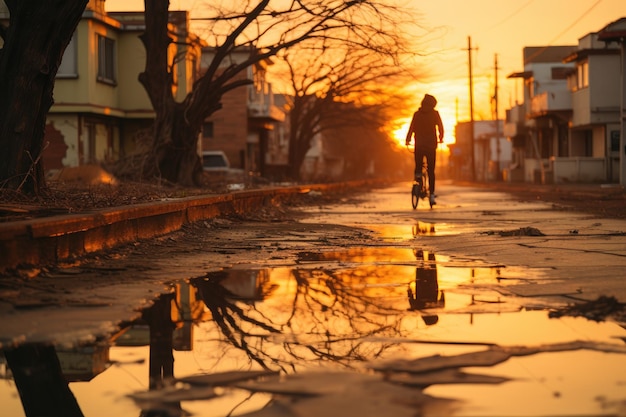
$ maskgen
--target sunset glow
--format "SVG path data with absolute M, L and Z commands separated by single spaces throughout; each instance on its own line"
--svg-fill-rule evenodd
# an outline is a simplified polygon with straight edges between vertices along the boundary
M 394 126 L 399 126 L 393 132 L 394 139 L 398 142 L 399 146 L 404 147 L 406 137 L 411 119 L 413 113 L 418 110 L 424 94 L 430 94 L 436 97 L 438 101 L 436 108 L 439 112 L 444 126 L 444 144 L 448 145 L 456 142 L 455 133 L 455 125 L 459 122 L 470 120 L 469 109 L 468 89 L 467 84 L 447 83 L 416 84 L 410 88 L 412 93 L 415 98 L 414 102 L 410 104 L 411 108 L 406 110 L 407 117 L 400 118 L 394 121 Z M 475 116 L 480 113 L 475 110 Z
M 393 138 L 403 147 L 409 120 L 425 93 L 433 95 L 439 100 L 437 107 L 444 122 L 445 134 L 444 142 L 455 143 L 454 128 L 457 122 L 469 121 L 469 68 L 471 59 L 474 115 L 474 120 L 493 120 L 492 107 L 494 96 L 498 99 L 499 119 L 504 118 L 506 109 L 523 100 L 519 80 L 506 79 L 509 74 L 523 70 L 523 48 L 529 46 L 577 45 L 579 39 L 589 33 L 596 32 L 621 17 L 626 16 L 626 0 L 605 0 L 594 2 L 569 2 L 553 0 L 546 1 L 506 2 L 494 0 L 427 2 L 407 0 L 405 6 L 414 10 L 414 32 L 410 35 L 420 39 L 420 49 L 415 51 L 416 57 L 411 65 L 419 69 L 420 77 L 407 87 L 415 98 L 415 103 L 409 103 L 410 108 L 397 112 L 398 119 L 393 122 Z M 202 15 L 206 10 L 201 3 L 194 0 L 175 0 L 170 2 L 170 10 L 188 10 L 192 17 Z M 107 0 L 105 6 L 107 10 L 143 10 L 143 0 Z M 200 23 L 196 23 L 199 34 L 204 30 Z

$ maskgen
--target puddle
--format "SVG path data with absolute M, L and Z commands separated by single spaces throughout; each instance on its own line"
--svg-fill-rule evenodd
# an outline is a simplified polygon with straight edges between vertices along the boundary
M 360 407 L 349 407 L 341 416 L 363 416 L 361 408 L 384 404 L 397 416 L 414 415 L 417 406 L 425 416 L 445 414 L 463 416 L 604 415 L 624 413 L 626 382 L 626 330 L 616 324 L 569 317 L 549 318 L 547 310 L 526 311 L 502 290 L 511 284 L 542 279 L 542 271 L 514 269 L 446 257 L 425 251 L 391 247 L 351 248 L 340 252 L 301 252 L 296 264 L 259 270 L 244 265 L 172 286 L 172 293 L 162 295 L 138 322 L 130 323 L 109 341 L 73 349 L 30 344 L 9 353 L 12 368 L 2 361 L 0 392 L 3 415 L 29 416 L 46 404 L 63 404 L 69 411 L 63 415 L 116 416 L 214 416 L 243 415 L 263 409 L 263 416 L 301 415 L 294 408 L 304 407 L 319 416 L 358 395 Z M 247 371 L 281 371 L 281 379 L 271 372 L 258 375 Z M 397 395 L 412 399 L 405 404 L 397 404 Z M 479 353 L 459 365 L 459 359 L 475 352 Z M 443 364 L 426 372 L 423 364 Z M 25 413 L 17 388 L 18 383 L 27 409 Z M 501 358 L 484 367 L 484 359 Z M 69 380 L 69 392 L 64 389 L 63 379 Z M 503 351 L 501 347 L 525 346 Z
M 463 233 L 470 233 L 475 230 L 475 226 L 464 225 L 457 222 L 453 224 L 444 222 L 432 223 L 412 219 L 406 224 L 399 223 L 393 224 L 380 224 L 368 225 L 368 228 L 377 233 L 381 239 L 395 241 L 401 240 L 418 239 L 427 236 L 444 236 L 459 235 Z

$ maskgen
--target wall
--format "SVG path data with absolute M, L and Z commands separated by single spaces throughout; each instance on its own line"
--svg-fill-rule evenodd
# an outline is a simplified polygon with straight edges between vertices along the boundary
M 619 119 L 620 91 L 616 88 L 620 78 L 620 70 L 619 55 L 601 55 L 589 57 L 593 66 L 590 70 L 590 78 L 589 87 L 590 93 L 591 123 L 608 123 L 620 120 Z
M 119 97 L 120 108 L 128 112 L 134 113 L 139 112 L 144 116 L 153 115 L 152 107 L 147 94 L 143 86 L 138 80 L 138 75 L 144 70 L 145 66 L 146 53 L 143 44 L 138 37 L 139 32 L 125 32 L 120 34 L 118 45 L 118 82 L 117 93 Z
M 606 160 L 603 158 L 580 157 L 574 158 L 556 158 L 552 160 L 552 164 L 554 179 L 554 183 L 580 182 L 584 183 L 595 182 L 602 182 L 606 181 Z
M 572 126 L 582 126 L 587 125 L 591 123 L 591 109 L 590 88 L 584 88 L 576 91 L 572 92 L 572 107 L 573 111 L 572 116 Z
M 54 169 L 59 168 L 59 164 L 63 166 L 78 166 L 80 161 L 79 157 L 80 147 L 78 139 L 79 131 L 79 123 L 78 116 L 74 114 L 49 114 L 47 118 L 46 133 L 52 130 L 57 131 L 49 137 L 47 133 L 45 141 L 58 141 L 56 132 L 58 132 L 63 143 L 67 147 L 63 155 L 59 155 L 54 152 L 50 156 L 44 150 L 44 169 Z M 58 160 L 50 160 L 50 158 L 58 158 Z M 53 146 L 59 147 L 59 143 Z
M 241 152 L 247 152 L 248 123 L 247 104 L 248 91 L 246 87 L 241 87 L 230 91 L 223 96 L 222 101 L 223 107 L 211 116 L 208 121 L 213 123 L 213 138 L 207 139 L 203 137 L 203 150 L 220 150 L 224 151 L 229 159 L 232 166 L 236 168 L 243 168 L 241 165 Z M 245 77 L 245 74 L 240 74 L 241 79 Z
M 592 157 L 602 158 L 606 156 L 606 142 L 607 140 L 606 135 L 606 131 L 604 126 L 594 126 L 592 129 Z
M 74 104 L 87 102 L 89 89 L 87 84 L 94 80 L 87 76 L 92 65 L 89 61 L 94 58 L 90 57 L 89 50 L 90 25 L 87 21 L 83 19 L 79 23 L 73 37 L 75 44 L 75 52 L 76 68 L 77 78 L 57 78 L 55 82 L 54 93 L 55 104 L 53 105 L 52 110 L 64 103 L 68 104 L 72 103 Z M 66 55 L 72 53 L 72 51 L 66 51 Z

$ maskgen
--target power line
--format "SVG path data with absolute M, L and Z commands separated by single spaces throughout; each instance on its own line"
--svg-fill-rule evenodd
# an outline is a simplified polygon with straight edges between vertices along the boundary
M 588 9 L 577 19 L 574 22 L 561 32 L 552 40 L 548 43 L 548 46 L 552 44 L 565 33 L 568 31 L 578 23 L 584 18 L 585 18 L 588 13 L 595 8 L 598 4 L 602 2 L 602 0 L 598 0 Z
M 589 12 L 595 8 L 598 4 L 602 2 L 602 0 L 598 0 L 578 18 L 571 24 L 543 47 L 527 58 L 529 61 L 541 54 L 549 47 L 553 45 L 556 40 L 582 20 Z
M 530 0 L 516 10 L 511 14 L 489 28 L 488 27 L 487 31 L 491 30 L 500 25 L 504 23 L 514 17 L 518 14 L 524 9 L 532 3 L 534 2 L 534 0 Z

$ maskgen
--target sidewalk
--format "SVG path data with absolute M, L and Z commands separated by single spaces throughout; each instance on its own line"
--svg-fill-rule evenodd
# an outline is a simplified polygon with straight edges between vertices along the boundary
M 626 192 L 623 186 L 616 184 L 549 184 L 545 185 L 537 184 L 496 182 L 488 183 L 469 183 L 457 182 L 458 184 L 507 192 L 529 201 L 535 200 L 548 202 L 609 218 L 626 218 Z
M 138 240 L 160 236 L 179 229 L 185 224 L 229 214 L 245 213 L 272 204 L 276 204 L 310 192 L 337 193 L 362 187 L 370 187 L 383 183 L 379 181 L 355 181 L 342 183 L 286 186 L 242 191 L 224 194 L 190 197 L 103 209 L 92 212 L 48 216 L 32 219 L 0 223 L 0 273 L 22 265 L 30 266 L 52 264 Z M 511 193 L 522 200 L 551 202 L 562 209 L 573 209 L 608 218 L 626 219 L 626 191 L 620 185 L 572 184 L 546 185 L 501 182 L 475 183 L 457 181 L 456 184 Z
M 15 268 L 51 265 L 134 241 L 158 237 L 177 230 L 187 224 L 226 215 L 239 215 L 282 203 L 312 193 L 340 193 L 346 189 L 352 190 L 375 183 L 371 181 L 354 181 L 341 183 L 325 184 L 293 185 L 281 187 L 271 187 L 220 194 L 161 200 L 153 202 L 102 209 L 73 214 L 48 215 L 36 218 L 0 223 L 0 275 Z

